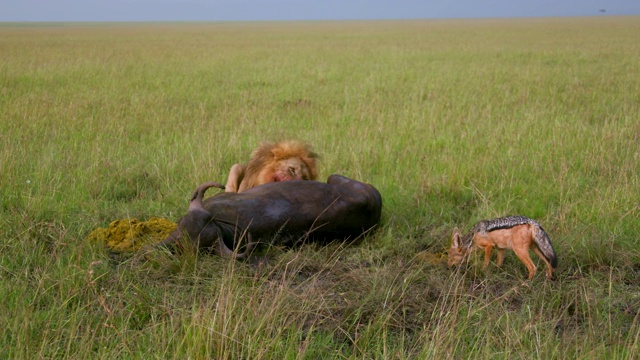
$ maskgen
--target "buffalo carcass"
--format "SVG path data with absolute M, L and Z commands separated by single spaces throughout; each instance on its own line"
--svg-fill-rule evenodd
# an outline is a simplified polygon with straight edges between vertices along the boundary
M 210 250 L 219 255 L 240 259 L 245 257 L 257 242 L 269 242 L 276 238 L 285 238 L 293 241 L 310 239 L 314 241 L 330 241 L 336 239 L 356 239 L 376 226 L 380 222 L 382 203 L 381 194 L 371 185 L 353 180 L 336 174 L 329 176 L 327 183 L 297 180 L 264 184 L 241 193 L 220 193 L 203 201 L 204 192 L 211 187 L 220 187 L 215 183 L 206 183 L 198 187 L 192 197 L 188 212 L 178 223 L 178 228 L 157 246 L 171 247 L 180 246 L 182 239 L 192 241 L 196 248 Z M 236 249 L 242 238 L 245 250 L 240 252 Z

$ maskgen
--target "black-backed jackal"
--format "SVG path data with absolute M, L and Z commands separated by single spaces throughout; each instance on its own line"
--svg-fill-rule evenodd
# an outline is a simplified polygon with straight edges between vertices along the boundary
M 458 228 L 453 229 L 452 241 L 448 256 L 448 266 L 457 265 L 467 258 L 470 252 L 476 247 L 484 250 L 484 258 L 483 269 L 488 266 L 493 248 L 496 247 L 498 251 L 497 265 L 501 267 L 504 257 L 504 249 L 512 249 L 518 257 L 525 265 L 529 272 L 528 279 L 532 279 L 537 270 L 529 255 L 529 249 L 533 250 L 545 263 L 547 268 L 546 273 L 547 278 L 553 278 L 553 272 L 557 265 L 557 257 L 547 234 L 541 226 L 535 220 L 522 216 L 511 216 L 490 220 L 479 221 L 466 235 L 462 236 Z

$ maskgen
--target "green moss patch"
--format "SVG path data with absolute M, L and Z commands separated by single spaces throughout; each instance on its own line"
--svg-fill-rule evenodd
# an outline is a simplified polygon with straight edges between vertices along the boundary
M 133 252 L 139 250 L 142 246 L 158 242 L 164 240 L 172 231 L 176 229 L 177 224 L 166 219 L 153 217 L 146 221 L 140 221 L 135 218 L 125 219 L 120 219 L 112 221 L 107 228 L 98 228 L 92 231 L 87 237 L 87 241 L 90 241 L 104 244 L 113 251 L 120 252 Z

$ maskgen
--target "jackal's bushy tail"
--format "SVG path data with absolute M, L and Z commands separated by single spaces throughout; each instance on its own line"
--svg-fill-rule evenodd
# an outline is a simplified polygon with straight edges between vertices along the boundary
M 545 231 L 537 222 L 533 221 L 534 240 L 540 250 L 545 257 L 550 263 L 554 269 L 557 267 L 557 257 L 548 235 Z

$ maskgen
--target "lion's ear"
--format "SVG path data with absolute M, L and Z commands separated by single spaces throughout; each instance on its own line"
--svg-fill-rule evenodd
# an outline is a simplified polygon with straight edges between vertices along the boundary
M 251 155 L 249 163 L 256 162 L 262 162 L 266 159 L 273 158 L 274 156 L 273 150 L 275 145 L 270 143 L 263 143 L 263 144 L 254 150 Z
M 316 180 L 317 178 L 317 174 L 316 157 L 304 157 L 302 160 L 307 166 L 309 170 L 310 174 L 310 180 Z
M 278 147 L 277 145 L 273 147 L 270 152 L 273 159 L 277 160 L 284 159 L 286 154 L 286 151 L 280 147 Z

